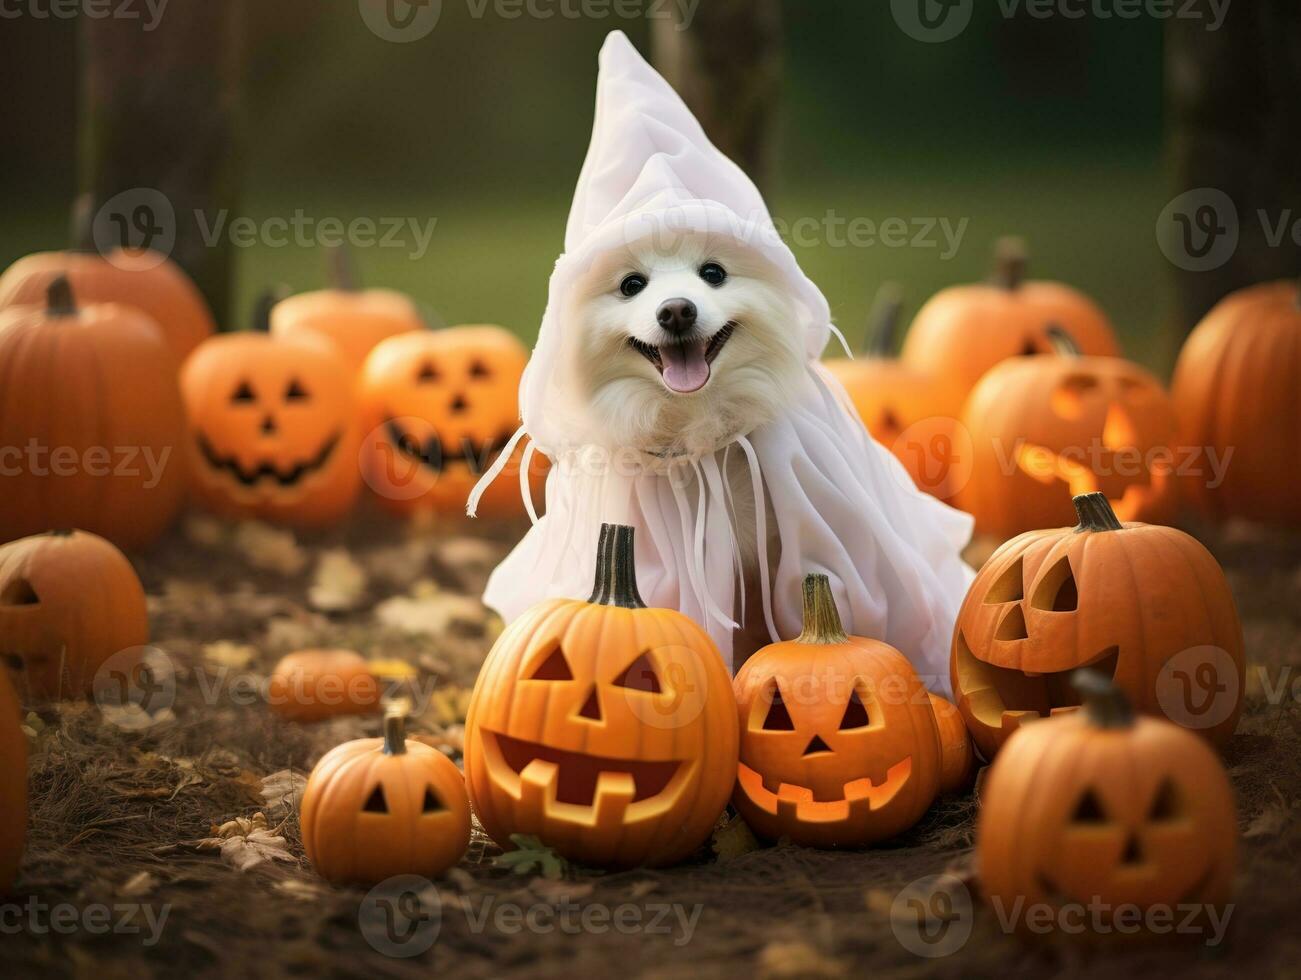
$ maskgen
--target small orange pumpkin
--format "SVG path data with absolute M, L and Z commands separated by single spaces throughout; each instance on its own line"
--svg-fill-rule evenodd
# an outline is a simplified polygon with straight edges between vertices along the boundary
M 958 794 L 970 788 L 976 772 L 976 759 L 971 740 L 961 713 L 953 703 L 932 693 L 930 698 L 941 743 L 941 775 L 939 792 L 944 795 Z
M 935 800 L 941 780 L 941 743 L 928 693 L 905 656 L 885 643 L 845 634 L 827 576 L 813 573 L 804 578 L 804 630 L 796 640 L 773 644 L 758 651 L 745 664 L 734 681 L 741 732 L 739 774 L 732 803 L 756 833 L 771 841 L 785 836 L 797 843 L 818 847 L 861 846 L 892 838 L 915 824 Z
M 304 847 L 317 872 L 331 883 L 373 885 L 400 873 L 436 878 L 457 863 L 468 847 L 471 821 L 463 777 L 453 762 L 433 747 L 405 738 L 405 718 L 401 710 L 391 710 L 385 717 L 384 738 L 355 740 L 334 748 L 323 757 L 310 774 L 303 794 L 300 817 Z
M 694 852 L 708 837 L 731 792 L 737 761 L 736 707 L 728 674 L 717 648 L 701 628 L 676 610 L 646 608 L 637 591 L 633 555 L 633 528 L 602 525 L 594 591 L 588 600 L 551 600 L 539 604 L 509 624 L 490 652 L 475 686 L 466 723 L 465 770 L 476 812 L 491 838 L 505 846 L 512 834 L 531 834 L 569 858 L 597 867 L 668 865 Z
M 356 652 L 345 650 L 305 650 L 288 654 L 278 662 L 271 675 L 268 687 L 268 702 L 273 711 L 287 720 L 297 722 L 316 722 L 343 715 L 373 713 L 380 709 L 381 693 L 379 681 L 372 673 L 365 658 Z
M 896 285 L 888 284 L 880 289 L 863 357 L 826 361 L 826 368 L 842 383 L 867 431 L 901 461 L 919 488 L 944 500 L 952 494 L 955 424 L 952 417 L 937 414 L 947 402 L 944 391 L 946 383 L 895 358 L 895 341 L 902 310 L 901 293 Z
M 31 699 L 81 697 L 91 692 L 97 669 L 114 654 L 148 644 L 150 633 L 144 590 L 129 560 L 107 540 L 83 531 L 57 531 L 28 537 L 0 546 L 0 651 L 6 656 L 18 690 Z
M 1048 907 L 1054 914 L 1068 908 L 1069 919 L 1035 914 L 1038 931 L 1065 920 L 1075 932 L 1094 923 L 1114 934 L 1120 916 L 1128 916 L 1126 932 L 1139 925 L 1131 910 L 1163 909 L 1166 922 L 1180 923 L 1184 910 L 1223 906 L 1231 896 L 1237 832 L 1232 790 L 1219 758 L 1203 740 L 1164 720 L 1134 716 L 1120 690 L 1101 677 L 1082 670 L 1077 681 L 1086 704 L 1083 710 L 1017 730 L 991 767 L 982 790 L 976 842 L 982 893 L 1007 916 L 1015 908 Z M 1016 922 L 1024 930 L 1031 928 L 1028 914 Z
M 498 326 L 472 325 L 433 331 L 408 332 L 380 342 L 367 360 L 358 387 L 366 440 L 361 457 L 365 479 L 383 506 L 399 515 L 430 511 L 463 515 L 470 492 L 519 426 L 518 391 L 529 351 L 514 335 Z M 524 513 L 518 480 L 498 479 L 487 488 L 477 510 L 483 518 Z M 537 462 L 532 466 L 531 483 L 536 490 L 545 471 Z M 519 454 L 515 455 L 512 472 L 518 474 Z
M 358 288 L 344 246 L 330 250 L 331 288 L 291 296 L 274 305 L 270 314 L 270 328 L 273 335 L 288 339 L 323 341 L 337 349 L 347 367 L 354 375 L 359 372 L 372 349 L 384 339 L 409 331 L 424 330 L 425 324 L 416 306 L 407 296 L 392 290 Z
M 945 387 L 945 401 L 937 412 L 957 417 L 968 394 L 985 373 L 1001 361 L 1023 355 L 1052 353 L 1055 349 L 1048 328 L 1055 323 L 1068 332 L 1087 356 L 1116 356 L 1120 353 L 1110 321 L 1091 299 L 1076 290 L 1059 282 L 1025 280 L 1027 260 L 1023 241 L 1007 237 L 997 242 L 994 278 L 990 284 L 959 286 L 943 290 L 928 301 L 915 318 L 904 344 L 902 358 L 909 367 L 940 379 Z
M 336 522 L 351 510 L 362 484 L 357 462 L 360 434 L 351 376 L 337 353 L 320 343 L 285 340 L 254 331 L 217 336 L 202 344 L 185 363 L 180 377 L 190 423 L 191 494 L 207 508 L 231 517 L 256 517 L 304 527 L 322 527 Z
M 1195 329 L 1182 350 L 1174 374 L 1173 399 L 1181 425 L 1181 444 L 1203 452 L 1202 464 L 1182 482 L 1184 491 L 1203 513 L 1221 519 L 1232 515 L 1283 526 L 1301 526 L 1301 485 L 1293 468 L 1301 443 L 1301 409 L 1297 400 L 1301 385 L 1301 286 L 1294 282 L 1276 282 L 1243 289 L 1222 300 Z M 1216 483 L 1204 454 L 1214 450 L 1225 466 L 1222 480 Z
M 1012 359 L 998 364 L 975 387 L 961 417 L 972 444 L 971 472 L 956 497 L 958 505 L 975 517 L 977 532 L 1005 539 L 1023 531 L 1063 524 L 1072 519 L 1072 496 L 1104 491 L 1121 519 L 1167 524 L 1176 514 L 1176 422 L 1172 404 L 1158 381 L 1144 369 L 1120 358 L 1083 357 L 1066 332 L 1050 327 L 1060 355 Z
M 1074 708 L 1079 703 L 1069 681 L 1072 670 L 1088 665 L 1105 674 L 1145 713 L 1166 715 L 1218 741 L 1230 736 L 1240 715 L 1245 676 L 1244 640 L 1232 593 L 1216 560 L 1193 538 L 1174 528 L 1135 523 L 1121 524 L 1103 494 L 1077 496 L 1078 526 L 1029 532 L 1003 545 L 982 567 L 959 610 L 954 638 L 950 675 L 958 707 L 981 754 L 988 760 L 1023 722 Z
M 58 527 L 79 527 L 102 535 L 125 549 L 148 545 L 172 522 L 182 504 L 185 486 L 183 445 L 184 413 L 176 381 L 176 362 L 153 321 L 133 308 L 109 303 L 77 307 L 67 279 L 60 277 L 49 283 L 44 307 L 20 306 L 0 312 L 0 448 L 0 469 L 5 470 L 3 503 L 0 507 L 0 540 L 9 540 Z
M 24 850 L 28 817 L 27 786 L 27 741 L 21 726 L 21 707 L 5 672 L 0 669 L 0 895 L 8 894 L 14 882 Z

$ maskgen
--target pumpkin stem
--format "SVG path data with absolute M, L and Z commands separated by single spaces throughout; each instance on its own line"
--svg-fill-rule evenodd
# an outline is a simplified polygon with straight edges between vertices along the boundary
M 1071 684 L 1084 700 L 1084 709 L 1089 720 L 1094 726 L 1105 729 L 1129 728 L 1133 725 L 1135 715 L 1129 700 L 1110 678 L 1095 670 L 1083 668 L 1072 672 Z
M 600 531 L 596 564 L 594 588 L 587 602 L 634 609 L 647 608 L 638 591 L 634 555 L 634 530 L 631 526 L 603 523 Z
M 993 282 L 1000 287 L 1009 291 L 1016 291 L 1024 280 L 1028 263 L 1027 249 L 1024 239 L 1016 236 L 1006 236 L 997 240 L 995 247 Z
M 46 311 L 49 317 L 66 317 L 75 316 L 77 311 L 70 283 L 65 275 L 59 274 L 48 284 L 46 295 L 47 301 Z
M 1095 492 L 1074 496 L 1073 502 L 1079 521 L 1078 525 L 1075 529 L 1075 533 L 1114 531 L 1124 530 L 1124 527 L 1115 514 L 1105 494 L 1100 492 Z
M 877 292 L 869 319 L 869 326 L 862 351 L 866 356 L 874 358 L 890 358 L 895 355 L 898 330 L 902 318 L 903 302 L 903 292 L 898 283 L 888 282 L 883 284 Z
M 803 629 L 796 642 L 800 643 L 825 645 L 845 642 L 848 638 L 837 609 L 828 576 L 820 573 L 809 573 L 803 579 Z
M 388 755 L 401 755 L 407 753 L 405 732 L 406 718 L 406 704 L 399 703 L 388 708 L 384 718 L 383 743 L 383 754 Z
M 280 283 L 265 289 L 255 300 L 252 311 L 251 322 L 251 330 L 255 332 L 267 333 L 270 329 L 270 316 L 273 307 L 293 293 L 288 284 Z
M 328 255 L 328 276 L 331 286 L 337 290 L 352 292 L 358 289 L 355 267 L 349 251 L 346 245 L 340 244 L 330 248 Z
M 1050 323 L 1045 330 L 1054 352 L 1058 356 L 1068 358 L 1078 358 L 1082 356 L 1082 351 L 1073 337 L 1060 324 Z

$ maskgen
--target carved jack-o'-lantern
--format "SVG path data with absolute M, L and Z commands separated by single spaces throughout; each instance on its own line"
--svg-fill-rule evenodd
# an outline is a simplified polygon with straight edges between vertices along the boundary
M 82 697 L 91 690 L 97 669 L 112 656 L 149 642 L 149 627 L 144 590 L 128 559 L 108 541 L 85 531 L 38 534 L 0 546 L 0 654 L 10 669 L 17 690 L 31 699 Z
M 21 727 L 21 707 L 4 671 L 0 669 L 0 895 L 7 894 L 13 882 L 24 850 L 28 817 L 27 794 L 27 749 L 26 736 Z
M 453 762 L 433 747 L 406 738 L 402 711 L 391 711 L 386 717 L 384 738 L 346 742 L 327 753 L 310 774 L 301 802 L 301 824 L 304 849 L 320 875 L 335 884 L 374 884 L 401 873 L 437 877 L 458 861 L 467 848 L 470 834 L 470 815 L 463 777 Z
M 1010 359 L 993 368 L 974 389 L 962 416 L 972 443 L 972 471 L 957 497 L 958 506 L 975 516 L 977 532 L 1005 538 L 1027 530 L 1065 524 L 1072 518 L 1071 497 L 1092 492 L 1104 492 L 1121 519 L 1168 523 L 1176 511 L 1175 459 L 1176 425 L 1172 404 L 1157 380 L 1144 369 L 1122 359 L 1082 357 L 1065 331 L 1053 329 L 1061 356 Z
M 1020 239 L 1006 238 L 998 241 L 993 281 L 987 284 L 951 287 L 935 295 L 917 314 L 903 346 L 902 359 L 908 366 L 944 381 L 942 413 L 957 417 L 969 393 L 985 373 L 1005 359 L 1054 352 L 1054 344 L 1048 328 L 1055 324 L 1067 330 L 1085 354 L 1092 356 L 1117 356 L 1120 351 L 1107 317 L 1087 296 L 1059 282 L 1025 280 L 1027 261 L 1024 243 Z
M 182 385 L 191 431 L 191 490 L 206 507 L 228 516 L 264 518 L 304 526 L 324 526 L 342 517 L 351 507 L 361 486 L 357 458 L 360 435 L 351 378 L 337 354 L 322 345 L 279 340 L 257 331 L 218 336 L 202 344 L 183 366 Z
M 904 655 L 882 642 L 845 635 L 826 575 L 807 575 L 804 584 L 804 630 L 797 640 L 769 645 L 750 658 L 734 680 L 741 731 L 740 760 L 733 803 L 755 832 L 768 839 L 787 837 L 798 843 L 820 847 L 859 846 L 890 838 L 912 826 L 932 804 L 940 788 L 941 747 L 931 702 L 923 684 Z
M 504 844 L 513 833 L 533 834 L 569 858 L 591 865 L 618 867 L 668 864 L 687 856 L 707 838 L 731 791 L 737 764 L 736 708 L 729 677 L 716 646 L 699 626 L 675 610 L 645 608 L 636 590 L 631 527 L 602 526 L 595 590 L 589 600 L 553 600 L 541 603 L 514 621 L 498 640 L 481 670 L 468 713 L 464 771 L 476 812 L 492 839 Z
M 423 511 L 463 513 L 470 491 L 519 426 L 518 389 L 528 357 L 527 348 L 512 334 L 497 326 L 478 325 L 402 334 L 379 343 L 366 362 L 358 391 L 367 438 L 362 457 L 366 480 L 384 506 L 401 514 Z M 478 507 L 481 517 L 523 512 L 519 483 L 503 478 L 489 485 Z M 542 471 L 535 464 L 534 480 Z
M 1175 528 L 1119 522 L 1101 493 L 1076 497 L 1079 526 L 1026 533 L 1003 545 L 982 567 L 959 610 L 952 651 L 951 676 L 956 702 L 978 747 L 987 760 L 1023 722 L 1074 708 L 1079 702 L 1070 682 L 1071 671 L 1088 665 L 1109 677 L 1143 712 L 1168 716 L 1217 740 L 1231 735 L 1240 712 L 1245 668 L 1243 635 L 1231 591 L 1216 561 L 1197 541 Z
M 1014 734 L 990 769 L 982 792 L 976 844 L 983 893 L 1005 910 L 1045 905 L 1057 912 L 1074 907 L 1074 919 L 1054 915 L 1042 921 L 1067 923 L 1077 932 L 1095 922 L 1105 932 L 1133 931 L 1138 924 L 1127 905 L 1144 912 L 1155 908 L 1175 917 L 1172 924 L 1229 900 L 1235 864 L 1236 824 L 1231 786 L 1215 753 L 1205 742 L 1167 721 L 1133 716 L 1121 692 L 1103 678 L 1081 670 L 1078 681 L 1087 705 L 1083 710 L 1027 727 Z

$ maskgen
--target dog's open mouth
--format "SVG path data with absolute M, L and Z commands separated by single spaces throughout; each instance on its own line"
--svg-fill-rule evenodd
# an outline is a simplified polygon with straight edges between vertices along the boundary
M 655 346 L 631 337 L 627 340 L 631 346 L 649 360 L 659 372 L 666 386 L 673 392 L 687 394 L 701 390 L 710 379 L 712 363 L 736 329 L 735 322 L 729 322 L 709 338 Z

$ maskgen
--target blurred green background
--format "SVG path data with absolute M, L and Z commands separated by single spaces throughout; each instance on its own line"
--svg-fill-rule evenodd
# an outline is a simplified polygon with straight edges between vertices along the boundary
M 860 338 L 875 289 L 884 278 L 903 282 L 911 310 L 942 286 L 985 277 L 994 238 L 1014 232 L 1030 240 L 1033 275 L 1064 279 L 1096 297 L 1116 322 L 1131 354 L 1166 375 L 1172 354 L 1161 326 L 1169 310 L 1170 268 L 1157 248 L 1154 223 L 1170 196 L 1162 160 L 1162 23 L 1156 19 L 1004 17 L 1001 4 L 981 3 L 963 36 L 943 44 L 920 44 L 897 28 L 886 2 L 819 0 L 785 3 L 785 67 L 770 204 L 778 218 L 942 219 L 967 225 L 956 255 L 941 247 L 796 245 L 799 260 L 827 294 L 838 322 L 853 341 Z M 256 220 L 291 216 L 438 219 L 427 254 L 413 258 L 414 246 L 361 249 L 355 254 L 364 282 L 408 290 L 445 322 L 498 321 L 531 338 L 541 317 L 548 274 L 561 245 L 568 204 L 590 132 L 597 50 L 606 31 L 618 27 L 649 52 L 646 19 L 564 17 L 507 19 L 462 0 L 445 0 L 437 29 L 416 44 L 389 44 L 367 30 L 354 1 L 280 0 L 248 7 L 245 26 L 247 72 L 239 141 L 243 185 L 237 213 Z M 25 17 L 6 20 L 0 45 L 11 87 L 1 106 L 11 151 L 0 158 L 6 205 L 0 228 L 0 261 L 65 244 L 68 206 L 76 186 L 77 30 L 75 22 Z M 237 311 L 248 311 L 258 290 L 278 280 L 306 290 L 323 281 L 323 258 L 315 249 L 263 244 L 237 249 Z

